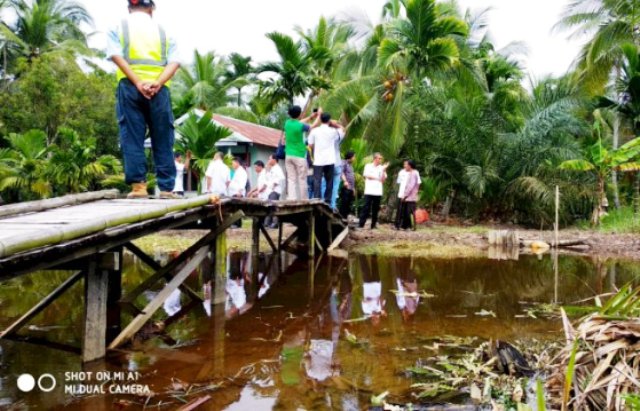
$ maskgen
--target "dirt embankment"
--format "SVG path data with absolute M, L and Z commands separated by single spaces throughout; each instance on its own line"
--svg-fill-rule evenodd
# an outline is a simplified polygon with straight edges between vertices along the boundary
M 453 226 L 435 224 L 430 226 L 422 226 L 416 232 L 392 230 L 389 225 L 382 225 L 376 230 L 365 229 L 352 231 L 340 247 L 344 249 L 378 254 L 401 255 L 412 255 L 430 257 L 462 257 L 486 255 L 489 244 L 487 239 L 489 231 L 499 229 L 517 230 L 520 238 L 527 242 L 536 241 L 553 242 L 553 233 L 548 231 L 529 230 L 510 227 L 473 226 L 469 227 Z M 614 234 L 572 229 L 560 231 L 559 239 L 561 243 L 571 241 L 581 240 L 585 246 L 562 249 L 564 253 L 585 255 L 601 258 L 620 258 L 640 260 L 640 235 L 630 234 Z M 163 248 L 177 249 L 187 247 L 201 237 L 202 233 L 186 231 L 168 231 L 161 234 L 149 237 L 143 241 L 152 249 Z M 249 251 L 251 246 L 251 236 L 250 229 L 245 228 L 227 231 L 228 247 Z M 269 245 L 262 239 L 261 250 L 269 250 Z M 293 227 L 285 227 L 285 238 L 293 231 Z M 274 230 L 271 237 L 278 236 Z
M 420 251 L 420 245 L 452 247 L 455 253 L 461 247 L 479 250 L 485 250 L 489 249 L 488 236 L 489 231 L 499 229 L 504 231 L 505 227 L 491 227 L 479 226 L 467 227 L 436 225 L 428 227 L 421 227 L 416 231 L 396 231 L 384 226 L 375 230 L 363 229 L 352 232 L 343 247 L 350 249 L 360 249 L 375 245 L 386 245 L 390 246 L 394 244 L 416 245 L 416 252 Z M 618 234 L 572 229 L 559 231 L 559 243 L 578 242 L 585 244 L 574 247 L 563 248 L 562 252 L 574 254 L 581 254 L 595 257 L 612 258 L 640 259 L 640 236 L 635 234 Z M 517 231 L 520 238 L 526 242 L 539 241 L 550 243 L 554 241 L 554 232 L 522 229 L 510 227 L 508 229 Z

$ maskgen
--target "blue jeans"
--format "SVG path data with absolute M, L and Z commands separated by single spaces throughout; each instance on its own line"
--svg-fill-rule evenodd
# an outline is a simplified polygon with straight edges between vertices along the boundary
M 339 197 L 339 189 L 341 180 L 342 170 L 342 166 L 337 164 L 334 168 L 333 184 L 332 188 L 331 203 L 331 209 L 337 209 L 337 201 Z
M 147 167 L 144 144 L 148 127 L 151 140 L 152 150 L 158 187 L 160 191 L 169 192 L 173 191 L 175 183 L 176 173 L 173 151 L 175 137 L 174 132 L 174 120 L 169 89 L 165 87 L 151 100 L 146 99 L 128 79 L 122 79 L 118 86 L 116 111 L 120 129 L 120 142 L 124 160 L 125 179 L 127 184 L 146 182 Z

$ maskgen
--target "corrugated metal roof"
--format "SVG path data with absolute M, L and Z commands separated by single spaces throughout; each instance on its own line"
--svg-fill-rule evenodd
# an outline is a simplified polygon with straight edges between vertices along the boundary
M 217 114 L 213 114 L 214 121 L 249 140 L 255 144 L 274 148 L 278 146 L 278 143 L 281 137 L 281 131 L 279 130 L 259 125 Z

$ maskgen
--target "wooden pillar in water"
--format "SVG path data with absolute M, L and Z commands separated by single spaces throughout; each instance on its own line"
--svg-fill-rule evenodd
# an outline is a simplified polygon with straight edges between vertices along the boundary
M 85 305 L 84 328 L 82 344 L 82 358 L 83 362 L 89 362 L 97 360 L 104 357 L 106 353 L 107 321 L 107 303 L 109 291 L 109 271 L 99 268 L 97 259 L 93 258 L 88 264 L 85 275 Z
M 259 263 L 260 241 L 260 227 L 262 223 L 261 218 L 254 218 L 252 225 L 252 237 L 251 260 L 251 278 L 252 280 L 250 293 L 247 300 L 253 303 L 257 298 L 258 291 L 257 289 L 259 281 L 258 282 L 259 270 Z
M 108 276 L 107 314 L 107 342 L 110 342 L 120 334 L 121 330 L 121 307 L 119 303 L 122 297 L 122 284 L 123 262 L 123 248 L 119 248 L 113 255 L 114 256 L 113 265 L 109 271 Z
M 277 244 L 278 252 L 280 252 L 282 251 L 283 231 L 283 223 L 281 219 L 282 218 L 278 219 L 278 242 Z
M 316 237 L 315 232 L 315 216 L 312 210 L 309 214 L 308 223 L 309 227 L 308 252 L 310 260 L 311 260 L 310 264 L 314 264 L 315 250 Z

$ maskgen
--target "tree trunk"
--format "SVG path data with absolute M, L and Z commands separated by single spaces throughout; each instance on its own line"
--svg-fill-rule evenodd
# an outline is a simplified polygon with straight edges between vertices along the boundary
M 456 192 L 455 190 L 451 190 L 450 194 L 448 195 L 443 208 L 442 212 L 442 216 L 444 219 L 448 219 L 451 211 Z
M 634 225 L 638 220 L 638 216 L 640 212 L 640 173 L 636 173 L 635 175 L 634 182 Z
M 310 113 L 309 112 L 317 94 L 316 92 L 312 91 L 308 99 L 303 111 L 303 115 L 306 115 L 306 113 Z
M 242 96 L 241 91 L 242 93 L 242 89 L 243 88 L 239 87 L 237 88 L 238 92 L 237 104 L 239 108 L 241 107 L 242 103 Z
M 618 179 L 618 174 L 616 170 L 614 170 L 611 177 L 612 179 L 611 183 L 612 185 L 614 200 L 614 205 L 616 209 L 620 209 L 621 206 L 620 201 Z M 619 145 L 620 119 L 618 114 L 616 111 L 615 115 L 613 127 L 613 150 L 618 149 Z
M 591 222 L 593 226 L 599 226 L 601 218 L 603 214 L 602 204 L 603 196 L 605 195 L 604 191 L 605 187 L 605 183 L 604 178 L 598 176 L 598 184 L 595 204 L 592 216 L 592 220 Z

